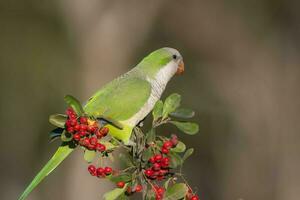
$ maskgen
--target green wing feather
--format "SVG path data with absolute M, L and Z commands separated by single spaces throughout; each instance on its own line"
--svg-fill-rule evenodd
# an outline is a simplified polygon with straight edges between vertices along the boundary
M 70 146 L 66 145 L 64 146 L 60 146 L 53 156 L 48 162 L 42 169 L 35 177 L 22 194 L 19 198 L 19 200 L 21 200 L 25 199 L 32 190 L 48 175 L 67 157 L 74 149 L 69 147 Z
M 139 77 L 135 77 L 128 75 L 119 78 L 111 82 L 105 86 L 93 96 L 87 103 L 84 107 L 86 113 L 95 117 L 102 115 L 106 116 L 112 119 L 120 121 L 124 121 L 129 119 L 135 114 L 144 106 L 148 99 L 151 93 L 151 84 L 147 81 Z

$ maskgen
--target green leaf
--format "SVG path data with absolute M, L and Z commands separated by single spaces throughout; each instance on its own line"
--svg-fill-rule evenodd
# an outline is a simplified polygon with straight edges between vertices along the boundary
M 173 94 L 172 94 L 166 98 L 163 108 L 163 114 L 162 112 L 163 119 L 167 118 L 170 113 L 175 111 L 180 105 L 181 97 L 179 94 L 175 93 Z
M 130 198 L 126 195 L 125 194 L 125 193 L 121 194 L 117 199 L 118 200 L 128 200 Z
M 172 148 L 171 151 L 180 153 L 185 151 L 186 147 L 186 146 L 183 142 L 179 141 L 178 142 L 178 143 L 175 148 Z
M 182 131 L 187 134 L 192 135 L 196 134 L 199 130 L 199 125 L 195 123 L 189 122 L 182 122 L 174 121 L 170 121 L 170 123 L 174 124 L 176 127 Z
M 63 128 L 65 127 L 66 119 L 67 121 L 67 116 L 62 114 L 52 114 L 54 115 L 50 115 L 49 118 L 49 122 L 53 125 L 58 127 Z
M 64 142 L 68 142 L 72 140 L 73 139 L 73 135 L 70 133 L 64 130 L 61 135 L 61 140 Z
M 87 148 L 84 152 L 84 159 L 89 163 L 91 163 L 93 160 L 96 154 L 97 153 L 93 150 L 88 150 Z
M 154 128 L 152 128 L 146 135 L 146 143 L 148 144 L 155 141 L 156 137 L 156 132 Z
M 34 178 L 19 198 L 19 200 L 24 200 L 37 185 L 47 176 L 66 158 L 74 149 L 69 147 L 70 146 L 66 145 L 64 146 L 60 146 L 53 156 L 48 162 L 42 169 Z
M 171 159 L 170 160 L 170 168 L 176 168 L 180 165 L 182 165 L 182 161 L 183 162 L 181 157 L 176 153 L 172 152 L 171 151 L 169 155 Z
M 82 107 L 79 101 L 74 97 L 70 95 L 66 95 L 64 98 L 65 102 L 71 107 L 72 107 L 74 111 L 75 111 L 77 115 L 81 116 L 84 112 Z
M 107 178 L 111 181 L 115 183 L 122 181 L 126 182 L 130 182 L 132 179 L 132 178 L 131 174 L 127 173 L 124 173 L 116 176 L 114 176 L 110 175 L 112 176 L 107 176 Z
M 188 191 L 188 186 L 187 188 L 186 184 L 182 183 L 177 183 L 179 184 L 176 184 L 168 188 L 164 195 L 164 200 L 177 200 L 181 199 L 185 197 Z
M 50 141 L 52 141 L 57 138 L 61 136 L 61 135 L 64 130 L 64 129 L 57 127 L 59 128 L 57 128 L 53 130 L 49 133 Z
M 173 113 L 172 111 L 169 115 L 173 117 L 187 119 L 194 117 L 195 113 L 193 110 L 185 108 L 180 108 L 176 109 Z
M 142 159 L 145 161 L 148 161 L 153 155 L 153 153 L 151 147 L 147 148 L 147 149 L 143 151 Z
M 104 196 L 103 196 L 105 200 L 114 200 L 121 196 L 125 192 L 127 188 L 127 184 L 122 188 L 117 188 L 110 191 L 104 194 Z
M 193 148 L 189 148 L 185 153 L 182 159 L 184 161 L 193 154 L 194 150 Z
M 163 103 L 160 99 L 159 101 L 157 101 L 154 107 L 152 112 L 153 118 L 154 121 L 161 117 L 162 117 L 163 109 L 164 104 Z

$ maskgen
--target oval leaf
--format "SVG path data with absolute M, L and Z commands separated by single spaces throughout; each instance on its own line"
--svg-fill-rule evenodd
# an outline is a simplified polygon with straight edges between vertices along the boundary
M 191 148 L 187 150 L 184 155 L 182 159 L 184 161 L 193 154 L 194 150 L 195 149 Z
M 174 124 L 176 127 L 182 131 L 187 134 L 192 135 L 196 134 L 199 130 L 199 125 L 195 123 L 189 122 L 183 122 L 171 121 L 170 123 Z
M 52 125 L 62 128 L 64 128 L 67 118 L 67 116 L 62 114 L 54 114 L 49 116 L 49 121 Z
M 186 195 L 188 191 L 188 186 L 187 188 L 186 184 L 182 183 L 177 183 L 179 184 L 176 184 L 168 188 L 164 195 L 164 200 L 176 200 L 183 199 Z
M 175 148 L 172 148 L 171 151 L 180 153 L 185 151 L 186 150 L 186 146 L 183 142 L 179 141 Z
M 180 108 L 176 109 L 173 113 L 172 111 L 169 115 L 173 117 L 187 119 L 194 117 L 195 113 L 193 110 L 185 108 Z
M 171 152 L 169 155 L 171 159 L 170 160 L 170 168 L 174 168 L 173 169 L 178 167 L 178 166 L 182 164 L 182 160 L 181 158 L 177 153 Z
M 170 113 L 175 111 L 180 105 L 181 97 L 179 94 L 175 93 L 173 94 L 172 94 L 168 97 L 166 98 L 163 108 L 163 112 L 162 114 L 164 120 Z
M 111 181 L 115 183 L 122 181 L 127 182 L 131 181 L 132 177 L 131 174 L 128 173 L 124 173 L 116 176 L 107 176 L 107 178 Z
M 117 188 L 110 191 L 104 194 L 104 196 L 103 196 L 105 200 L 114 200 L 116 199 L 123 194 L 124 194 L 124 193 L 127 188 L 127 184 L 122 188 Z
M 84 112 L 82 107 L 79 101 L 74 97 L 70 95 L 66 95 L 64 98 L 65 102 L 71 107 L 72 107 L 74 111 L 75 111 L 77 115 L 81 116 Z
M 161 117 L 162 117 L 163 110 L 163 106 L 164 106 L 162 101 L 160 100 L 158 101 L 157 101 L 154 107 L 152 112 L 153 118 L 154 121 Z
M 84 159 L 89 163 L 91 163 L 93 160 L 96 154 L 97 153 L 93 150 L 85 150 L 84 155 Z

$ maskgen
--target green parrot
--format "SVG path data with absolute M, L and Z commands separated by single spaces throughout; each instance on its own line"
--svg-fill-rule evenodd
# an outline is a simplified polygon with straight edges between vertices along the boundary
M 118 128 L 110 124 L 105 125 L 110 129 L 109 134 L 129 145 L 130 138 L 133 128 L 149 114 L 153 108 L 155 104 L 160 98 L 169 80 L 176 74 L 182 74 L 184 70 L 184 65 L 182 55 L 175 49 L 166 47 L 157 50 L 151 53 L 146 57 L 135 67 L 128 72 L 124 74 L 107 84 L 92 96 L 83 107 L 85 113 L 96 118 L 100 118 L 102 116 L 118 121 L 122 126 L 122 128 Z M 37 175 L 25 190 L 20 197 L 19 200 L 25 199 L 32 190 L 48 175 L 75 149 L 67 145 L 58 147 L 58 149 L 53 156 Z

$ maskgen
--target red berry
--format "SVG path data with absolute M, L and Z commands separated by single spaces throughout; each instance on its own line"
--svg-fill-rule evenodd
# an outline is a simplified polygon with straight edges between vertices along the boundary
M 153 175 L 153 171 L 150 169 L 146 169 L 148 170 L 144 170 L 146 171 L 144 172 L 147 177 L 151 177 Z
M 74 128 L 72 127 L 68 127 L 67 130 L 67 132 L 72 133 L 74 132 Z
M 70 125 L 73 126 L 75 126 L 77 124 L 77 120 L 75 119 L 71 119 L 70 121 Z
M 74 130 L 79 131 L 80 130 L 80 126 L 81 125 L 77 124 L 74 126 Z
M 96 174 L 96 167 L 93 165 L 89 165 L 88 168 L 89 173 L 93 176 L 97 175 Z
M 168 149 L 163 147 L 161 150 L 162 153 L 164 154 L 168 154 L 169 152 L 169 150 Z
M 74 114 L 74 110 L 71 108 L 67 108 L 66 113 L 68 115 Z
M 160 162 L 162 158 L 162 155 L 161 154 L 157 154 L 156 156 L 155 154 L 154 160 L 155 158 L 155 162 Z
M 163 196 L 161 195 L 156 195 L 156 200 L 162 200 Z
M 125 182 L 123 181 L 121 181 L 117 183 L 117 187 L 122 188 L 125 186 Z
M 130 195 L 132 191 L 131 188 L 132 187 L 128 187 L 126 191 L 127 195 Z
M 101 133 L 102 136 L 106 136 L 109 131 L 109 128 L 105 127 L 104 127 L 100 129 Z
M 173 145 L 174 148 L 178 143 L 178 139 L 176 135 L 172 135 L 171 138 L 170 142 L 171 141 Z
M 163 195 L 165 191 L 163 187 L 159 187 L 157 188 L 156 189 L 156 193 L 159 195 Z
M 96 129 L 96 127 L 92 126 L 88 126 L 87 129 L 89 132 L 94 133 Z
M 65 127 L 70 127 L 71 125 L 71 121 L 69 120 L 67 120 L 65 124 L 67 126 Z
M 155 163 L 155 158 L 153 157 L 152 156 L 149 160 L 150 163 Z
M 103 176 L 101 177 L 105 176 L 105 170 L 103 168 L 99 167 L 98 169 L 97 167 L 97 176 L 99 177 Z
M 69 115 L 70 120 L 71 119 L 75 119 L 76 121 L 77 116 L 74 112 L 73 114 Z
M 143 188 L 142 185 L 137 185 L 135 189 L 136 192 L 141 192 Z
M 169 163 L 170 159 L 169 157 L 164 157 L 161 162 L 164 163 Z
M 94 145 L 90 143 L 90 144 L 87 145 L 87 148 L 90 150 L 95 150 L 95 145 Z
M 79 131 L 80 136 L 83 137 L 86 135 L 86 131 L 81 131 L 83 130 Z
M 106 175 L 108 175 L 112 173 L 112 168 L 110 167 L 105 167 L 105 169 L 104 170 Z
M 165 143 L 164 141 L 163 148 L 170 149 L 173 145 L 174 144 L 170 141 L 166 141 Z
M 77 133 L 73 135 L 73 139 L 77 141 L 81 140 L 80 139 L 80 135 Z
M 98 139 L 95 137 L 91 137 L 89 140 L 89 141 L 92 145 L 96 145 L 98 143 Z
M 97 143 L 95 146 L 96 150 L 102 152 L 106 150 L 106 149 L 105 145 L 101 144 L 102 143 Z
M 156 163 L 154 163 L 153 166 L 153 170 L 158 171 L 160 170 L 160 164 Z
M 80 130 L 85 131 L 87 130 L 87 125 L 83 124 L 80 125 Z
M 101 139 L 103 137 L 101 133 L 102 132 L 98 130 L 96 133 L 96 137 L 99 139 Z
M 89 146 L 90 144 L 89 138 L 84 138 L 83 141 L 83 145 L 85 146 Z
M 87 118 L 85 117 L 80 117 L 80 123 L 82 124 L 86 124 L 87 122 Z
M 199 200 L 199 197 L 197 195 L 193 195 L 195 196 L 192 196 L 190 200 Z

